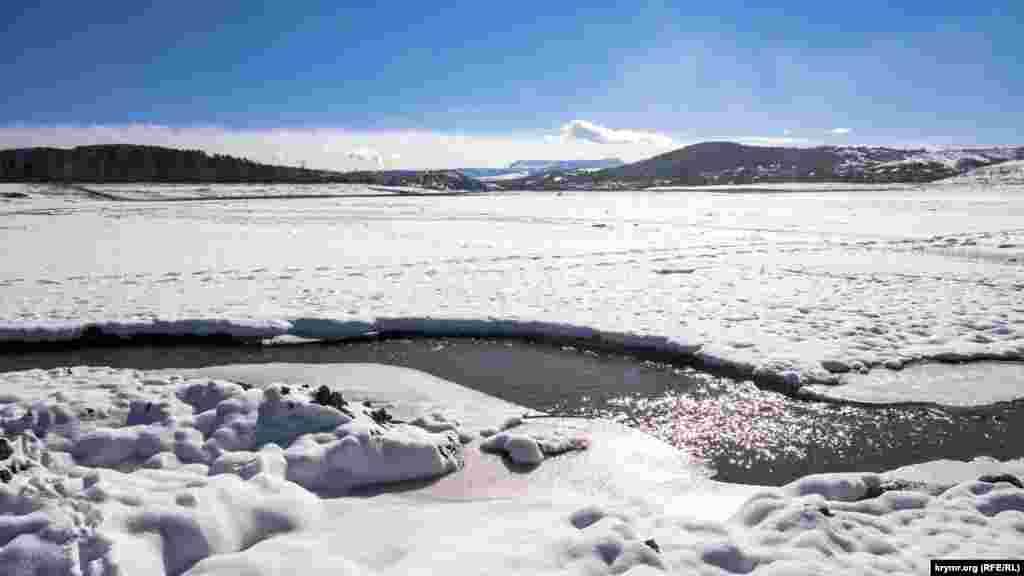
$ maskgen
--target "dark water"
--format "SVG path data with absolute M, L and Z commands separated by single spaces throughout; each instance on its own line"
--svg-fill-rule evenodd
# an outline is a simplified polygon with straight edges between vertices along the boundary
M 700 373 L 694 370 L 617 355 L 517 341 L 466 339 L 418 339 L 340 344 L 314 344 L 279 346 L 205 346 L 194 345 L 106 347 L 0 353 L 0 371 L 80 365 L 95 365 L 141 369 L 190 368 L 237 363 L 295 362 L 303 363 L 378 362 L 418 369 L 527 407 L 556 414 L 612 418 L 652 433 L 706 461 L 720 480 L 764 484 L 781 484 L 808 473 L 846 471 L 877 471 L 940 458 L 967 459 L 984 454 L 1001 459 L 1021 457 L 1018 438 L 1024 437 L 1024 402 L 1018 401 L 971 409 L 928 407 L 864 407 L 797 400 L 744 383 Z

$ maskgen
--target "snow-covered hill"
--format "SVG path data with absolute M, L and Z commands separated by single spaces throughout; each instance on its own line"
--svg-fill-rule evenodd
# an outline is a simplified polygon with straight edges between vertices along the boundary
M 1024 160 L 1014 160 L 992 165 L 984 166 L 961 175 L 946 179 L 941 181 L 942 184 L 964 184 L 987 185 L 1024 185 Z
M 812 148 L 751 146 L 730 142 L 705 142 L 688 146 L 639 162 L 603 170 L 596 174 L 579 171 L 565 171 L 563 180 L 556 182 L 548 175 L 526 178 L 521 183 L 524 187 L 559 188 L 586 187 L 596 185 L 625 188 L 638 185 L 713 185 L 808 182 L 923 183 L 956 176 L 975 168 L 1024 158 L 1024 147 L 965 147 L 928 150 L 869 146 L 844 147 L 822 146 Z

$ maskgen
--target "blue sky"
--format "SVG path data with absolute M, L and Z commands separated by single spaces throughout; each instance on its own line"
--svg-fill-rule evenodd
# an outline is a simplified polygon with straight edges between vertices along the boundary
M 327 167 L 356 167 L 360 161 L 415 166 L 500 165 L 522 157 L 642 157 L 694 141 L 716 139 L 792 144 L 845 143 L 920 145 L 1024 143 L 1023 2 L 863 1 L 838 4 L 817 1 L 741 2 L 514 2 L 396 2 L 357 6 L 344 2 L 82 2 L 31 4 L 8 0 L 0 10 L 0 96 L 0 146 L 39 144 L 65 145 L 104 140 L 147 139 L 157 143 L 191 145 L 285 161 L 307 161 Z

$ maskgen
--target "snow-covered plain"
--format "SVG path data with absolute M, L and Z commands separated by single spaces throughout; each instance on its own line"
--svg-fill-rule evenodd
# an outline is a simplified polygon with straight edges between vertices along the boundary
M 1024 187 L 943 186 L 850 192 L 815 190 L 785 194 L 716 194 L 697 192 L 634 192 L 528 193 L 455 197 L 262 200 L 156 203 L 53 197 L 27 186 L 30 197 L 3 200 L 0 211 L 6 250 L 0 276 L 0 340 L 76 338 L 90 322 L 111 333 L 232 333 L 257 338 L 289 334 L 306 337 L 342 337 L 381 331 L 429 334 L 544 335 L 608 345 L 645 347 L 692 359 L 705 368 L 790 387 L 843 382 L 847 374 L 891 370 L 915 363 L 983 360 L 1020 361 L 1024 356 Z
M 606 421 L 507 418 L 517 407 L 412 370 L 368 365 L 277 365 L 228 367 L 178 373 L 90 368 L 39 370 L 0 374 L 0 425 L 14 446 L 0 460 L 15 474 L 0 486 L 0 574 L 650 574 L 659 573 L 852 574 L 927 573 L 931 557 L 1020 557 L 1024 552 L 1024 491 L 1003 475 L 1024 473 L 1024 461 L 935 462 L 882 474 L 812 475 L 777 489 L 715 483 L 682 454 L 650 437 Z M 476 424 L 490 421 L 512 439 L 578 438 L 581 447 L 525 467 L 484 450 Z M 322 381 L 332 381 L 350 400 L 341 410 L 309 403 L 307 391 Z M 420 413 L 414 424 L 377 422 L 366 401 L 406 414 Z M 264 382 L 278 376 L 289 384 Z

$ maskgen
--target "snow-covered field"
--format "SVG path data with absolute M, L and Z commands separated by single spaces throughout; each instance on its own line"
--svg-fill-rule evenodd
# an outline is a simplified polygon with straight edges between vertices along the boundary
M 352 336 L 374 331 L 428 334 L 543 335 L 610 345 L 652 348 L 762 382 L 814 386 L 814 393 L 871 401 L 929 401 L 960 404 L 1024 397 L 1024 383 L 1012 377 L 992 395 L 975 392 L 988 383 L 984 370 L 953 386 L 931 362 L 993 360 L 1018 373 L 1024 347 L 1024 187 L 944 186 L 912 190 L 727 195 L 698 192 L 590 193 L 126 203 L 29 186 L 0 185 L 4 252 L 0 275 L 0 341 L 76 338 L 90 327 L 106 333 L 234 334 L 251 338 Z M 936 462 L 884 473 L 810 476 L 778 489 L 716 483 L 688 456 L 647 435 L 610 422 L 554 418 L 514 418 L 527 410 L 410 369 L 365 365 L 279 365 L 151 372 L 97 368 L 54 369 L 0 374 L 0 425 L 8 439 L 0 454 L 0 574 L 602 574 L 606 573 L 925 574 L 934 557 L 1024 557 L 1024 461 Z M 323 384 L 343 394 L 348 403 L 312 404 L 310 393 Z

